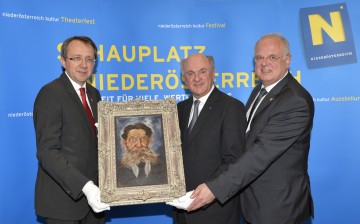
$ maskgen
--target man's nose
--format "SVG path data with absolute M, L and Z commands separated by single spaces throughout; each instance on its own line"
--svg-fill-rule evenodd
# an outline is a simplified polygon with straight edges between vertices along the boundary
M 194 80 L 198 81 L 199 80 L 201 79 L 201 76 L 199 72 L 198 72 L 194 74 Z
M 140 147 L 141 146 L 141 142 L 140 139 L 136 139 L 135 143 L 134 141 L 134 146 L 136 147 Z
M 80 64 L 79 64 L 82 68 L 86 68 L 87 66 L 87 62 L 85 58 L 83 58 L 80 60 Z

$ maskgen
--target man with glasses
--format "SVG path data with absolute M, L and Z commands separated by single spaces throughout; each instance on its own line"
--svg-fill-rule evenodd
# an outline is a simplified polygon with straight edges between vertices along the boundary
M 121 143 L 121 159 L 117 164 L 117 187 L 124 187 L 138 186 L 151 185 L 156 185 L 167 184 L 167 174 L 166 163 L 163 149 L 159 149 L 159 154 L 154 151 L 151 146 L 153 140 L 152 137 L 153 132 L 152 129 L 143 123 L 134 123 L 126 126 L 123 131 Z
M 192 211 L 212 202 L 215 198 L 223 204 L 235 194 L 240 191 L 240 195 L 245 223 L 258 224 L 270 224 L 307 223 L 314 215 L 308 170 L 308 157 L 310 145 L 310 136 L 313 124 L 314 106 L 311 95 L 294 79 L 289 70 L 291 58 L 288 41 L 282 36 L 278 34 L 269 34 L 262 37 L 255 45 L 255 71 L 261 82 L 252 92 L 246 106 L 248 122 L 245 151 L 236 162 L 220 175 L 198 186 L 190 197 L 195 198 L 187 211 Z
M 100 202 L 100 191 L 98 187 L 98 165 L 97 134 L 95 125 L 97 118 L 97 104 L 100 100 L 100 92 L 86 82 L 93 72 L 97 55 L 97 47 L 90 38 L 83 36 L 74 36 L 64 41 L 61 48 L 61 56 L 60 60 L 63 68 L 63 73 L 56 79 L 42 87 L 35 100 L 33 117 L 36 134 L 38 169 L 35 191 L 35 206 L 36 214 L 45 218 L 46 224 L 91 223 L 105 223 L 104 210 L 110 209 L 109 205 Z

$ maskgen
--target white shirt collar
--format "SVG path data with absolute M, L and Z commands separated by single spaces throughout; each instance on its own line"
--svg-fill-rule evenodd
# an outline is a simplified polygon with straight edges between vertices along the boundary
M 285 78 L 285 77 L 289 71 L 287 71 L 283 77 L 275 83 L 270 85 L 266 87 L 265 88 L 268 93 L 272 90 L 271 89 L 275 87 L 281 80 Z M 262 89 L 264 87 L 262 84 Z
M 199 107 L 200 105 L 204 105 L 212 92 L 214 89 L 214 85 L 212 85 L 211 89 L 207 94 L 202 97 L 198 99 L 197 99 L 194 97 L 193 96 L 193 101 L 198 100 L 200 101 Z
M 67 77 L 68 77 L 71 83 L 76 91 L 79 92 L 80 88 L 83 87 L 85 88 L 86 91 L 86 81 L 85 84 L 82 86 L 81 86 L 70 78 L 71 77 L 67 74 L 66 70 L 65 73 Z

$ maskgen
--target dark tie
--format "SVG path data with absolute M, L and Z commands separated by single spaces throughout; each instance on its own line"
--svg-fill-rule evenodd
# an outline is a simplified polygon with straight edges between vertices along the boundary
M 256 108 L 263 96 L 264 96 L 268 93 L 267 92 L 265 88 L 262 88 L 251 109 L 248 119 L 248 123 L 249 123 L 254 112 Z
M 93 128 L 95 133 L 96 133 L 96 130 L 94 118 L 87 102 L 86 97 L 85 88 L 83 87 L 81 88 L 80 89 L 80 93 L 82 101 L 82 103 L 87 113 L 88 117 L 90 121 L 90 123 Z
M 199 100 L 195 100 L 193 106 L 194 107 L 193 110 L 193 114 L 192 119 L 188 128 L 189 128 L 189 133 L 190 133 L 198 117 L 198 109 L 200 101 Z

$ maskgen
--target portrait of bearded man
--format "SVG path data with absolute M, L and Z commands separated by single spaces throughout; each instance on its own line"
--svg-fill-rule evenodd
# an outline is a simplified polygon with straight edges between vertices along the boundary
M 123 130 L 120 142 L 122 150 L 122 156 L 117 165 L 117 187 L 126 187 L 150 185 L 156 185 L 167 184 L 167 175 L 166 162 L 163 153 L 157 153 L 151 148 L 153 139 L 153 133 L 152 129 L 143 123 L 139 122 L 134 124 L 127 125 Z

